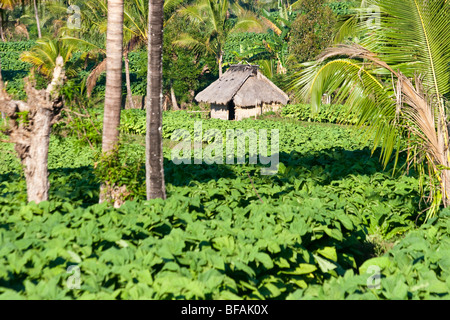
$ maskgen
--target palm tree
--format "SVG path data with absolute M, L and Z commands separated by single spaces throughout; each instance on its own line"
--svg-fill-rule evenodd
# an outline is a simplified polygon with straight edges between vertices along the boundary
M 266 76 L 272 77 L 276 74 L 286 74 L 287 70 L 286 65 L 289 58 L 288 46 L 289 44 L 290 32 L 292 24 L 292 15 L 289 10 L 289 7 L 280 7 L 278 11 L 278 20 L 272 17 L 269 12 L 264 9 L 261 10 L 259 17 L 264 25 L 266 25 L 269 30 L 268 37 L 264 40 L 254 44 L 255 46 L 249 50 L 240 53 L 235 53 L 241 61 L 244 57 L 247 61 L 251 62 L 255 61 L 260 67 L 263 72 Z
M 104 156 L 115 156 L 119 141 L 119 137 L 120 115 L 122 99 L 122 68 L 123 46 L 123 35 L 124 5 L 123 0 L 108 0 L 108 23 L 107 27 L 106 60 L 106 82 L 103 126 L 102 147 L 102 152 Z M 103 185 L 100 197 L 100 202 L 106 201 L 110 194 L 109 189 L 115 186 Z
M 450 155 L 445 100 L 450 94 L 450 5 L 449 0 L 405 0 L 400 7 L 396 0 L 368 0 L 363 2 L 364 7 L 359 10 L 361 21 L 356 27 L 357 34 L 365 34 L 358 44 L 352 43 L 342 44 L 326 50 L 300 74 L 291 87 L 305 97 L 310 98 L 313 109 L 318 109 L 323 92 L 335 92 L 337 102 L 346 102 L 359 116 L 359 125 L 365 128 L 367 133 L 375 137 L 375 147 L 381 144 L 383 164 L 387 165 L 394 153 L 397 161 L 400 150 L 404 148 L 407 152 L 407 164 L 416 164 L 423 179 L 428 174 L 429 179 L 428 183 L 432 186 L 429 197 L 430 205 L 427 217 L 434 215 L 442 203 L 446 208 L 450 203 Z
M 128 98 L 132 95 L 129 68 L 128 54 L 138 47 L 148 44 L 148 2 L 145 0 L 130 0 L 124 4 L 124 48 L 123 52 L 125 65 L 125 70 L 127 93 Z M 107 0 L 96 0 L 83 3 L 84 8 L 82 10 L 84 12 L 82 27 L 84 38 L 92 38 L 92 30 L 95 30 L 94 34 L 101 34 L 105 32 L 107 22 L 105 18 L 108 13 Z M 106 59 L 100 61 L 87 78 L 86 84 L 87 90 L 87 96 L 90 97 L 99 77 L 106 69 Z M 170 20 L 173 10 L 185 0 L 166 0 L 164 3 L 164 13 L 168 15 L 168 20 Z M 100 48 L 96 47 L 95 52 L 103 52 Z M 90 45 L 95 47 L 95 44 L 90 41 Z M 79 40 L 85 42 L 90 40 Z
M 77 65 L 76 63 L 72 64 L 68 63 L 73 54 L 77 49 L 76 45 L 62 38 L 55 39 L 43 38 L 36 41 L 36 45 L 29 51 L 23 52 L 20 59 L 33 65 L 32 71 L 36 70 L 47 78 L 50 78 L 56 65 L 57 56 L 61 56 L 63 59 L 65 67 L 65 72 L 67 76 L 75 76 L 78 70 L 76 69 Z
M 363 0 L 354 1 L 353 8 L 352 12 L 346 15 L 341 16 L 337 20 L 337 24 L 336 28 L 337 30 L 334 36 L 334 42 L 337 44 L 346 41 L 349 37 L 353 38 L 352 42 L 358 42 L 358 37 L 360 36 L 357 31 L 362 31 L 356 29 L 357 24 L 360 16 L 359 13 L 362 7 L 364 9 L 364 4 Z
M 4 33 L 3 26 L 3 18 L 4 10 L 12 10 L 17 3 L 19 1 L 15 0 L 0 0 L 0 37 L 4 43 L 6 40 Z
M 162 133 L 162 59 L 163 35 L 163 0 L 149 0 L 148 33 L 150 35 L 148 41 L 148 60 L 147 95 L 146 99 L 147 117 L 146 150 L 146 176 L 147 200 L 158 198 L 166 199 L 164 172 L 163 162 Z
M 122 68 L 123 46 L 123 35 L 124 5 L 123 0 L 108 0 L 108 15 L 107 42 L 106 55 L 107 53 L 106 79 L 104 116 L 102 150 L 105 155 L 110 152 L 118 145 L 119 134 L 120 114 L 122 94 Z
M 201 0 L 191 6 L 183 7 L 177 11 L 179 15 L 200 28 L 204 29 L 205 38 L 199 38 L 190 34 L 182 34 L 174 43 L 175 45 L 214 55 L 218 64 L 219 70 L 219 77 L 222 77 L 222 71 L 224 48 L 226 39 L 229 33 L 235 31 L 249 30 L 250 28 L 254 28 L 261 30 L 262 26 L 254 14 L 246 11 L 239 7 L 242 14 L 234 26 L 231 23 L 229 11 L 229 4 L 228 0 Z

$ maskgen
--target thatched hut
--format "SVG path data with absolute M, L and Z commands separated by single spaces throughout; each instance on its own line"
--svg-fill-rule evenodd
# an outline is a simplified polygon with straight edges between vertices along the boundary
M 220 78 L 195 96 L 195 101 L 207 103 L 211 105 L 211 118 L 216 118 L 226 120 L 240 120 L 246 118 L 253 117 L 269 111 L 278 111 L 281 106 L 287 104 L 289 99 L 287 95 L 260 72 L 258 66 L 250 65 L 232 65 Z

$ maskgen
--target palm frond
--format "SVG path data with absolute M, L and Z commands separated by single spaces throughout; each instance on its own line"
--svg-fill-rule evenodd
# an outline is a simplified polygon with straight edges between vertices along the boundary
M 173 41 L 173 44 L 180 47 L 189 49 L 194 51 L 195 52 L 201 52 L 205 50 L 210 50 L 209 46 L 206 45 L 205 42 L 194 38 L 191 35 L 187 34 L 182 34 L 177 40 Z
M 333 40 L 335 44 L 341 43 L 345 40 L 351 36 L 354 36 L 356 32 L 357 20 L 358 18 L 356 14 L 345 17 L 339 21 L 338 20 L 337 31 Z
M 98 79 L 102 73 L 106 71 L 107 60 L 105 59 L 93 69 L 87 78 L 86 83 L 87 96 L 90 97 L 96 85 Z
M 79 48 L 77 49 L 88 50 L 95 50 L 97 51 L 106 53 L 105 49 L 102 48 L 86 40 L 71 36 L 63 36 L 59 39 L 68 46 L 71 46 Z
M 204 4 L 199 5 L 185 6 L 178 10 L 178 14 L 181 18 L 185 18 L 191 23 L 198 25 L 205 22 L 203 15 L 204 9 Z
M 170 12 L 174 10 L 181 5 L 184 1 L 185 0 L 165 0 L 163 8 L 165 13 Z
M 264 29 L 264 27 L 260 21 L 256 16 L 249 14 L 239 17 L 231 32 L 248 32 L 250 29 L 254 32 L 262 32 Z
M 367 36 L 360 44 L 378 53 L 386 63 L 392 66 L 413 60 L 420 61 L 420 64 L 416 66 L 415 71 L 424 75 L 424 84 L 438 96 L 444 96 L 450 92 L 450 75 L 448 71 L 448 66 L 450 62 L 450 18 L 450 2 L 443 0 L 430 1 L 426 0 L 408 0 L 399 5 L 395 0 L 367 0 L 368 4 L 380 8 L 379 25 L 378 29 Z M 381 41 L 386 44 L 375 48 L 371 46 Z M 413 77 L 413 74 L 405 74 L 409 77 Z M 374 13 L 367 13 L 368 18 Z M 362 24 L 359 28 L 365 28 Z
M 281 35 L 282 31 L 277 25 L 266 17 L 265 16 L 261 16 L 261 18 L 264 24 L 278 35 L 278 36 Z

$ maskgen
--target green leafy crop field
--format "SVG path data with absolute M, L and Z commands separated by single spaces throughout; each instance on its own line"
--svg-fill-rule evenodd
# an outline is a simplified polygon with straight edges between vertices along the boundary
M 223 121 L 210 119 L 202 120 L 200 116 L 183 112 L 164 113 L 163 137 L 169 142 L 174 130 L 183 128 L 193 135 L 195 121 L 202 121 L 205 145 L 210 139 L 205 130 L 215 128 L 222 132 L 231 129 L 278 129 L 280 146 L 278 174 L 270 176 L 260 175 L 261 165 L 201 164 L 175 164 L 170 160 L 171 148 L 177 142 L 165 143 L 165 170 L 168 200 L 145 201 L 144 153 L 145 115 L 133 109 L 122 114 L 122 131 L 125 142 L 121 149 L 122 161 L 134 174 L 118 182 L 133 184 L 133 195 L 121 208 L 116 209 L 106 204 L 98 204 L 99 181 L 93 167 L 97 153 L 72 135 L 54 135 L 51 140 L 49 160 L 51 188 L 49 202 L 26 204 L 25 183 L 11 145 L 0 143 L 0 299 L 332 299 L 448 299 L 450 290 L 450 214 L 446 209 L 438 217 L 424 223 L 418 181 L 412 169 L 407 175 L 400 170 L 393 174 L 391 166 L 385 169 L 379 164 L 377 151 L 371 156 L 371 141 L 365 141 L 354 128 L 328 124 L 265 120 Z

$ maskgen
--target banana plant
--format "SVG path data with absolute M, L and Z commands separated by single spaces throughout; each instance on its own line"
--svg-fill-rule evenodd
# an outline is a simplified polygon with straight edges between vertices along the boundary
M 258 64 L 262 67 L 263 72 L 266 76 L 271 77 L 275 74 L 284 74 L 287 72 L 286 65 L 289 58 L 289 53 L 288 46 L 292 21 L 290 20 L 292 17 L 292 11 L 289 6 L 280 6 L 278 13 L 277 18 L 274 18 L 273 15 L 264 9 L 261 10 L 259 17 L 264 25 L 268 28 L 268 37 L 265 39 L 257 43 L 251 48 L 242 48 L 241 53 L 234 52 L 235 57 L 239 60 L 245 60 L 249 62 L 254 62 Z
M 406 166 L 415 165 L 420 174 L 424 193 L 425 187 L 429 189 L 427 201 L 428 205 L 427 218 L 434 216 L 441 206 L 448 207 L 450 203 L 450 157 L 447 112 L 445 101 L 450 95 L 450 2 L 446 0 L 404 0 L 400 6 L 396 0 L 365 0 L 360 9 L 355 33 L 365 35 L 357 43 L 350 41 L 325 50 L 315 61 L 307 63 L 292 82 L 290 88 L 311 102 L 313 110 L 318 110 L 322 95 L 326 93 L 334 93 L 336 101 L 350 105 L 351 111 L 359 116 L 358 124 L 369 136 L 374 137 L 374 148 L 381 145 L 382 153 L 382 160 L 385 166 L 393 159 L 398 160 L 400 151 L 405 151 L 407 157 Z

